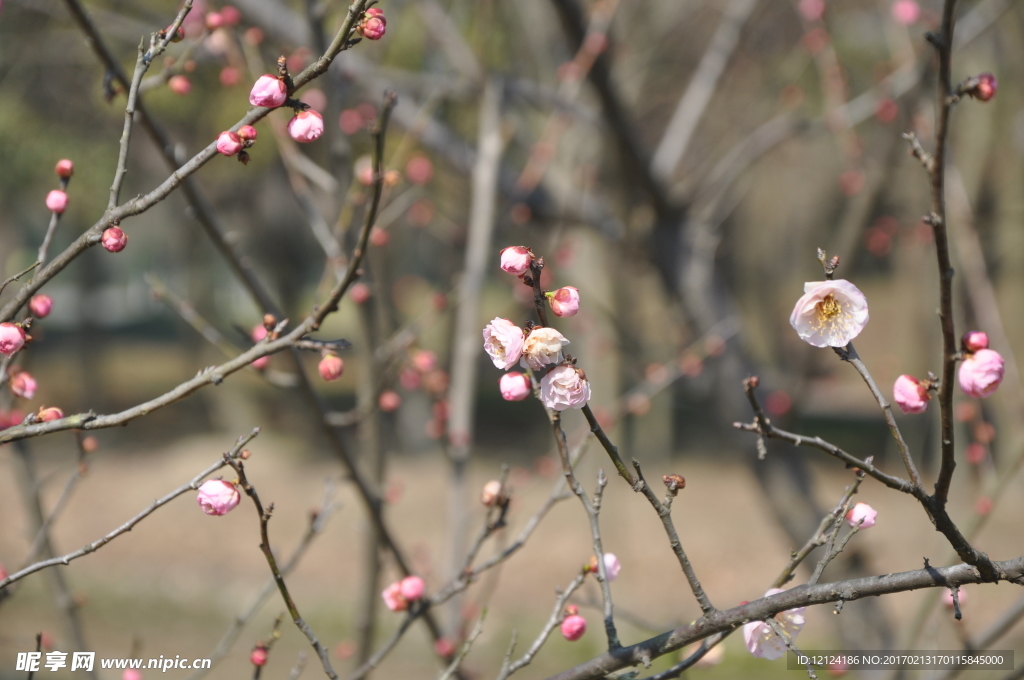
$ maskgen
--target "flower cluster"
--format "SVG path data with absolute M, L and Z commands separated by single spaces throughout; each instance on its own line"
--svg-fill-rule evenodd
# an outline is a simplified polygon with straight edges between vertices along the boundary
M 388 609 L 392 611 L 403 611 L 408 609 L 410 603 L 417 601 L 423 597 L 425 586 L 424 581 L 419 576 L 408 576 L 389 585 L 382 593 L 382 597 Z
M 961 341 L 961 352 L 963 359 L 958 372 L 958 381 L 963 392 L 969 396 L 977 398 L 987 397 L 996 391 L 1004 376 L 1005 364 L 1003 357 L 997 352 L 988 348 L 989 340 L 986 333 L 979 331 L 970 331 L 965 333 Z M 931 392 L 937 389 L 937 380 L 931 379 L 922 382 L 913 376 L 904 374 L 898 377 L 894 384 L 893 391 L 894 400 L 904 413 L 921 413 L 925 411 L 931 398 Z

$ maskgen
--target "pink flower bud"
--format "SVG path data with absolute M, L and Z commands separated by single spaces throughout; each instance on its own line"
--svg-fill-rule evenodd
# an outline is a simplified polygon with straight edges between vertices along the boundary
M 563 317 L 570 317 L 574 315 L 579 311 L 580 299 L 578 289 L 574 287 L 568 286 L 559 289 L 552 294 L 549 298 L 549 302 L 553 312 L 556 316 Z
M 333 354 L 328 354 L 321 359 L 318 366 L 318 370 L 322 378 L 326 381 L 334 381 L 342 376 L 344 369 L 344 363 L 341 358 Z
M 897 0 L 893 5 L 891 10 L 894 21 L 901 25 L 908 26 L 917 22 L 920 16 L 921 10 L 919 4 L 914 0 Z
M 988 101 L 995 96 L 998 88 L 998 84 L 995 76 L 990 73 L 983 73 L 977 76 L 978 81 L 977 85 L 969 92 L 973 97 L 981 101 Z
M 481 492 L 481 503 L 488 507 L 493 506 L 497 501 L 501 492 L 501 483 L 497 480 L 491 480 L 485 484 Z
M 586 631 L 587 624 L 585 619 L 577 614 L 573 614 L 566 617 L 561 624 L 561 633 L 566 640 L 575 641 L 581 638 Z
M 410 602 L 418 600 L 423 596 L 425 585 L 423 579 L 417 576 L 409 576 L 402 579 L 400 583 L 400 592 L 405 599 Z
M 610 582 L 616 579 L 621 569 L 621 565 L 616 555 L 609 553 L 604 553 L 603 558 L 607 579 Z
M 219 80 L 223 87 L 235 87 L 240 81 L 242 75 L 238 68 L 231 66 L 226 66 L 219 72 Z
M 982 443 L 974 442 L 967 446 L 966 451 L 966 457 L 968 462 L 975 465 L 981 464 L 987 458 L 987 452 L 985 447 Z
M 350 290 L 350 296 L 355 304 L 360 305 L 368 301 L 371 296 L 371 290 L 367 284 L 361 282 L 353 285 Z
M 225 5 L 219 10 L 225 26 L 234 26 L 241 22 L 241 12 L 235 7 L 231 5 Z
M 1003 378 L 1005 368 L 1003 358 L 998 352 L 988 349 L 981 349 L 966 357 L 959 368 L 958 377 L 962 391 L 969 396 L 977 398 L 984 398 L 995 392 Z
M 268 657 L 268 653 L 266 648 L 262 646 L 257 646 L 252 651 L 250 655 L 250 660 L 253 665 L 258 666 L 263 666 L 266 664 Z
M 386 20 L 383 11 L 378 8 L 374 7 L 369 9 L 365 12 L 363 20 L 357 25 L 356 30 L 358 34 L 370 40 L 378 40 L 384 36 L 386 29 Z
M 135 669 L 126 669 L 122 675 L 122 680 L 142 680 L 142 676 L 141 672 Z
M 255 141 L 258 135 L 257 131 L 252 125 L 244 125 L 239 129 L 237 133 L 240 138 L 245 141 Z
M 324 130 L 324 125 L 322 116 L 318 112 L 311 110 L 298 112 L 287 125 L 289 134 L 294 140 L 304 143 L 311 142 L 319 138 L 322 134 Z
M 962 336 L 962 346 L 965 351 L 972 353 L 989 347 L 989 340 L 986 333 L 979 331 L 969 331 Z
M 824 13 L 825 9 L 825 0 L 801 0 L 798 7 L 801 15 L 806 21 L 816 21 L 820 19 Z
M 561 411 L 571 408 L 582 408 L 591 397 L 591 389 L 583 371 L 568 365 L 560 365 L 548 372 L 541 381 L 541 401 L 547 407 L 557 411 Z
M 865 503 L 858 502 L 846 515 L 846 521 L 850 526 L 855 527 L 859 524 L 861 529 L 869 528 L 875 525 L 877 513 L 871 506 Z
M 14 375 L 10 378 L 9 385 L 12 393 L 17 396 L 28 399 L 33 398 L 37 388 L 37 384 L 35 380 L 29 373 L 23 371 Z
M 53 302 L 49 296 L 44 294 L 37 294 L 30 299 L 29 308 L 32 314 L 36 317 L 42 319 L 49 315 L 52 309 Z
M 72 177 L 74 170 L 74 166 L 72 161 L 68 159 L 60 159 L 55 166 L 55 172 L 58 177 L 66 179 Z
M 61 409 L 56 407 L 50 407 L 48 408 L 41 408 L 39 412 L 36 415 L 36 420 L 40 422 L 47 422 L 62 419 L 64 415 Z
M 20 327 L 10 322 L 0 323 L 0 353 L 10 356 L 20 349 L 24 344 L 26 335 Z
M 435 654 L 443 658 L 450 657 L 455 651 L 455 646 L 448 638 L 442 637 L 435 641 L 434 646 Z
M 167 83 L 170 90 L 175 94 L 180 96 L 184 96 L 190 93 L 192 86 L 190 79 L 184 75 L 179 74 L 171 77 Z
M 184 27 L 180 26 L 171 37 L 170 40 L 171 43 L 177 43 L 182 41 L 185 37 L 185 32 Z M 171 27 L 169 26 L 162 31 L 166 36 L 167 31 L 169 31 Z
M 376 247 L 386 247 L 390 240 L 390 235 L 388 231 L 384 229 L 376 227 L 373 227 L 369 236 L 369 243 Z
M 529 270 L 531 262 L 533 258 L 532 252 L 527 248 L 523 246 L 515 246 L 502 249 L 500 258 L 502 270 L 511 274 L 518 276 L 522 276 Z
M 233 156 L 240 152 L 244 147 L 243 139 L 237 133 L 230 131 L 223 131 L 217 138 L 216 148 L 218 152 L 226 156 Z
M 401 397 L 395 392 L 391 390 L 387 390 L 381 394 L 378 400 L 378 404 L 381 411 L 388 412 L 392 412 L 398 409 L 401 404 Z
M 394 612 L 407 610 L 408 606 L 408 602 L 402 594 L 400 582 L 394 582 L 385 588 L 381 594 L 386 606 L 389 610 Z
M 274 75 L 266 74 L 257 79 L 249 95 L 249 101 L 251 105 L 271 108 L 278 107 L 284 104 L 287 98 L 287 88 L 284 82 Z
M 405 169 L 406 176 L 410 182 L 414 184 L 423 185 L 429 182 L 433 175 L 434 171 L 432 162 L 426 157 L 422 155 L 414 155 L 407 163 Z
M 927 408 L 931 395 L 925 386 L 913 376 L 904 374 L 898 377 L 894 384 L 893 393 L 895 401 L 904 414 L 924 412 Z
M 214 479 L 206 481 L 199 487 L 197 501 L 204 513 L 217 516 L 223 515 L 235 508 L 240 503 L 240 495 L 238 489 L 232 484 L 226 481 Z
M 510 372 L 503 375 L 499 381 L 499 389 L 503 398 L 508 401 L 520 401 L 526 399 L 530 394 L 532 390 L 532 385 L 529 377 L 523 373 L 517 372 Z
M 124 249 L 128 240 L 127 236 L 119 227 L 113 226 L 106 229 L 103 233 L 101 239 L 101 243 L 102 247 L 110 252 L 119 252 Z
M 46 206 L 51 212 L 59 214 L 64 212 L 68 203 L 68 196 L 63 190 L 51 190 L 46 197 Z

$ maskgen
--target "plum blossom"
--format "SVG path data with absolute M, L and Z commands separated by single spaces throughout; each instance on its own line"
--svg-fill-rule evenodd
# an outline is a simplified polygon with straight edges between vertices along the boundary
M 501 493 L 501 483 L 497 480 L 491 480 L 485 484 L 481 492 L 481 503 L 488 507 L 493 506 L 497 501 Z
M 30 299 L 29 308 L 34 316 L 41 319 L 49 315 L 52 309 L 53 301 L 48 295 L 42 294 L 37 294 Z
M 791 315 L 790 323 L 804 341 L 816 347 L 844 347 L 862 332 L 868 320 L 869 316 L 866 298 L 856 286 L 847 280 L 840 279 L 828 281 L 808 282 L 804 285 L 804 294 L 798 301 Z
M 858 502 L 850 510 L 846 516 L 847 523 L 852 527 L 858 527 L 864 529 L 874 526 L 876 522 L 877 512 L 869 504 Z
M 326 354 L 319 363 L 318 368 L 320 376 L 326 381 L 334 381 L 342 376 L 344 369 L 344 363 L 342 359 L 336 355 L 332 354 Z
M 575 315 L 579 311 L 580 303 L 580 297 L 578 289 L 570 286 L 566 286 L 559 289 L 549 296 L 549 302 L 553 312 L 556 316 L 563 317 L 570 317 Z
M 418 600 L 422 597 L 424 590 L 424 582 L 419 576 L 409 576 L 401 580 L 391 583 L 382 593 L 382 597 L 389 611 L 403 611 L 407 609 L 410 602 Z
M 110 252 L 119 252 L 125 248 L 127 243 L 128 237 L 118 226 L 112 226 L 103 231 L 100 242 L 103 248 Z
M 963 361 L 959 369 L 958 376 L 960 386 L 964 393 L 971 397 L 980 398 L 988 397 L 996 391 L 1003 378 L 1005 367 L 1004 359 L 998 352 L 988 349 L 982 349 L 967 356 Z
M 621 569 L 621 565 L 616 555 L 609 553 L 604 553 L 603 558 L 607 580 L 610 582 L 616 579 Z
M 322 115 L 313 110 L 299 111 L 291 120 L 288 124 L 287 128 L 290 136 L 296 141 L 305 143 L 314 141 L 320 137 L 324 130 L 324 125 Z
M 747 648 L 753 656 L 770 660 L 775 660 L 781 658 L 787 650 L 786 644 L 765 621 L 751 621 L 744 625 L 743 632 Z M 784 632 L 788 634 L 791 640 L 796 638 L 805 623 L 804 613 L 807 607 L 798 607 L 778 614 L 774 617 Z M 783 589 L 773 588 L 765 592 L 765 598 L 783 592 Z
M 564 618 L 561 624 L 561 633 L 566 640 L 575 641 L 581 638 L 586 631 L 587 624 L 585 618 L 578 615 L 578 609 L 571 605 L 567 607 L 568 615 Z
M 287 98 L 287 88 L 284 82 L 274 75 L 266 74 L 258 78 L 251 91 L 249 97 L 250 104 L 254 106 L 269 107 L 278 107 L 284 104 Z
M 502 318 L 494 318 L 483 330 L 484 348 L 497 368 L 506 370 L 515 364 L 522 355 L 525 342 L 523 331 L 509 320 Z
M 10 379 L 9 385 L 12 393 L 17 396 L 28 399 L 33 398 L 37 388 L 36 380 L 28 372 L 22 371 L 13 375 Z
M 520 401 L 526 399 L 531 392 L 532 388 L 530 379 L 527 375 L 517 372 L 510 372 L 503 375 L 499 382 L 499 388 L 502 396 L 505 400 L 512 401 Z
M 26 336 L 21 327 L 9 322 L 0 323 L 0 353 L 10 356 L 20 349 L 24 344 Z
M 524 368 L 528 367 L 537 370 L 545 365 L 557 363 L 563 359 L 562 347 L 570 342 L 563 335 L 553 328 L 545 327 L 535 327 L 526 338 L 523 345 L 521 364 Z
M 571 408 L 582 408 L 591 397 L 591 389 L 583 371 L 569 365 L 561 365 L 548 372 L 541 381 L 541 401 L 547 407 L 557 411 L 561 411 Z
M 502 250 L 500 254 L 500 261 L 502 270 L 516 276 L 522 276 L 529 270 L 533 257 L 532 252 L 524 246 L 512 246 Z
M 223 480 L 207 480 L 200 486 L 197 501 L 204 513 L 216 516 L 223 515 L 235 508 L 240 503 L 240 495 L 238 489 L 232 484 Z
M 931 395 L 926 386 L 913 376 L 905 374 L 898 377 L 894 384 L 893 393 L 895 401 L 904 414 L 924 412 L 927 408 Z
M 46 206 L 51 212 L 59 214 L 64 212 L 68 203 L 68 196 L 64 191 L 57 189 L 49 192 L 46 198 Z
M 221 155 L 232 156 L 238 153 L 244 148 L 244 144 L 242 138 L 236 133 L 232 131 L 224 131 L 217 137 L 216 148 Z
M 410 602 L 418 600 L 423 596 L 425 585 L 423 579 L 417 576 L 407 576 L 400 581 L 400 592 L 405 599 Z
M 967 331 L 962 338 L 962 345 L 964 350 L 968 352 L 976 352 L 982 349 L 988 349 L 989 345 L 989 339 L 986 333 L 979 331 Z

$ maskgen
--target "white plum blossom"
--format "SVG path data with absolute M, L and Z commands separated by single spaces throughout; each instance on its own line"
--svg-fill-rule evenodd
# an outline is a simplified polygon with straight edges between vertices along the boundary
M 536 327 L 529 333 L 524 342 L 522 350 L 522 366 L 538 370 L 545 365 L 557 363 L 563 360 L 562 347 L 570 342 L 562 334 L 553 328 L 545 327 Z
M 863 293 L 851 282 L 840 279 L 828 281 L 806 282 L 804 288 L 805 294 L 799 299 L 791 315 L 790 322 L 801 339 L 816 347 L 844 347 L 862 332 L 869 318 L 867 302 Z

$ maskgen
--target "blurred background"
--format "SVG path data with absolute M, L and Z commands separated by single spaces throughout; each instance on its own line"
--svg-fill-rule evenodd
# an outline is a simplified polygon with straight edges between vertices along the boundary
M 248 466 L 251 482 L 277 509 L 270 528 L 276 551 L 290 555 L 329 479 L 341 504 L 290 580 L 298 604 L 345 676 L 397 626 L 401 616 L 380 610 L 375 594 L 397 575 L 337 461 L 338 446 L 350 452 L 387 502 L 385 516 L 431 593 L 447 583 L 484 516 L 478 489 L 507 465 L 513 505 L 497 545 L 511 543 L 560 478 L 549 425 L 536 401 L 504 402 L 496 387 L 500 373 L 479 349 L 479 331 L 491 318 L 533 319 L 531 291 L 497 266 L 500 248 L 524 244 L 545 259 L 544 287 L 579 287 L 584 304 L 574 318 L 554 320 L 593 385 L 593 409 L 623 453 L 640 461 L 649 480 L 674 471 L 689 482 L 674 506 L 680 534 L 713 602 L 722 609 L 760 596 L 853 479 L 836 461 L 773 441 L 760 461 L 752 438 L 731 425 L 752 418 L 740 381 L 759 374 L 763 404 L 775 425 L 826 439 L 899 475 L 898 453 L 870 393 L 852 368 L 799 340 L 786 320 L 805 282 L 822 278 L 816 247 L 841 258 L 838 274 L 865 291 L 872 316 L 856 347 L 887 395 L 896 376 L 940 371 L 937 270 L 930 228 L 920 221 L 930 205 L 927 178 L 900 135 L 911 130 L 932 149 L 936 73 L 925 34 L 940 21 L 938 0 L 384 0 L 387 35 L 355 46 L 297 96 L 325 117 L 325 135 L 300 146 L 285 133 L 286 111 L 264 118 L 247 166 L 219 155 L 193 175 L 193 185 L 122 224 L 131 242 L 117 255 L 93 247 L 42 289 L 55 303 L 19 364 L 40 382 L 34 400 L 3 400 L 5 424 L 43 406 L 110 414 L 151 398 L 247 348 L 265 310 L 209 237 L 217 232 L 284 318 L 302 319 L 342 273 L 369 199 L 370 128 L 386 89 L 399 95 L 384 153 L 387 187 L 361 280 L 318 336 L 349 339 L 344 377 L 329 384 L 315 376 L 316 354 L 301 357 L 320 400 L 304 399 L 296 364 L 285 354 L 122 428 L 95 432 L 99 447 L 52 525 L 52 552 L 59 555 L 101 536 L 211 463 L 254 426 L 263 428 Z M 962 100 L 953 113 L 947 183 L 957 329 L 984 329 L 1007 361 L 1006 383 L 984 403 L 956 395 L 958 467 L 952 517 L 995 560 L 1019 556 L 1024 392 L 1014 356 L 1024 349 L 1024 192 L 1023 7 L 1012 0 L 959 2 L 953 80 L 992 71 L 1000 83 L 993 101 Z M 120 67 L 130 75 L 140 38 L 169 25 L 180 4 L 167 0 L 3 0 L 0 11 L 0 256 L 4 279 L 32 264 L 50 217 L 44 203 L 59 158 L 76 163 L 51 257 L 95 222 L 105 209 L 124 117 L 124 87 L 98 57 L 71 10 L 82 7 Z M 13 658 L 45 630 L 54 649 L 91 648 L 100 656 L 204 656 L 267 578 L 252 508 L 210 519 L 183 497 L 97 553 L 62 569 L 63 579 L 36 573 L 0 604 L 0 678 L 15 677 Z M 167 145 L 136 124 L 121 201 L 149 191 L 246 113 L 248 88 L 282 56 L 295 74 L 321 54 L 345 16 L 345 3 L 308 0 L 195 1 L 184 39 L 154 62 L 141 87 L 145 108 Z M 585 514 L 573 498 L 558 504 L 521 551 L 438 614 L 448 638 L 460 642 L 486 607 L 484 630 L 464 664 L 470 677 L 495 675 L 515 628 L 522 653 L 550 615 L 555 595 L 591 556 Z M 1005 586 L 972 586 L 959 624 L 932 593 L 910 593 L 813 612 L 798 642 L 808 649 L 956 649 L 988 632 L 1019 596 Z M 601 516 L 606 548 L 624 563 L 614 590 L 625 643 L 637 642 L 700 615 L 652 511 L 614 478 Z M 0 561 L 13 573 L 46 517 L 81 464 L 75 438 L 63 433 L 0 449 Z M 824 575 L 829 581 L 954 562 L 918 505 L 867 479 L 857 497 L 879 509 L 878 525 L 855 539 Z M 521 676 L 543 678 L 602 652 L 598 592 L 591 583 L 576 597 L 592 627 L 577 644 L 553 638 Z M 434 677 L 441 667 L 426 631 L 417 625 L 376 674 Z M 692 677 L 785 677 L 784 665 L 751 658 L 735 634 L 715 665 L 690 671 Z M 930 485 L 937 469 L 938 413 L 896 417 Z M 249 673 L 248 652 L 282 609 L 275 595 L 251 620 L 213 678 Z M 287 620 L 265 672 L 284 677 L 307 644 Z M 580 464 L 579 477 L 591 489 L 606 454 L 592 444 Z M 1024 650 L 1024 632 L 1011 614 L 994 648 Z M 587 424 L 575 410 L 565 418 L 572 442 L 583 441 Z M 472 359 L 458 349 L 472 329 Z

